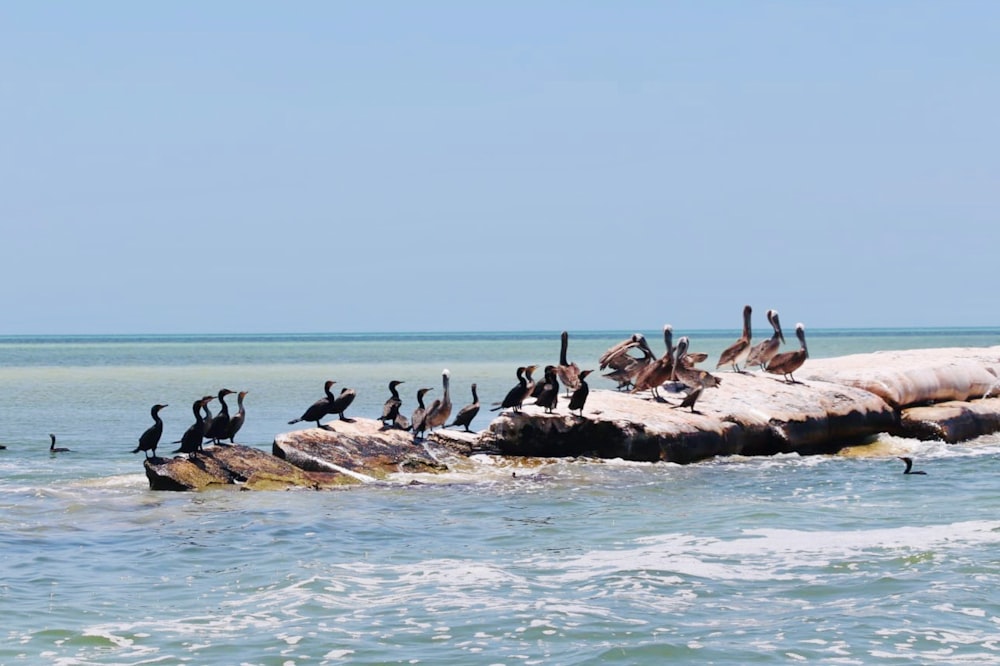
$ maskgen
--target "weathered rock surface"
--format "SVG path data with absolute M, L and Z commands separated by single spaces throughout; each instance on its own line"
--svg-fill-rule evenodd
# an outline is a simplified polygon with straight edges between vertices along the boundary
M 950 401 L 929 406 L 914 407 L 902 410 L 899 434 L 922 440 L 940 440 L 950 443 L 970 440 L 983 434 L 1000 431 L 1000 398 L 970 401 Z
M 147 459 L 144 464 L 151 489 L 179 491 L 231 486 L 237 484 L 249 489 L 269 489 L 299 487 L 318 489 L 340 486 L 350 482 L 338 474 L 321 474 L 305 471 L 256 448 L 237 445 L 211 447 L 192 456 Z
M 766 455 L 786 452 L 813 453 L 831 451 L 866 440 L 895 426 L 897 415 L 881 398 L 867 391 L 825 382 L 786 383 L 780 378 L 755 374 L 719 373 L 723 383 L 717 388 L 705 390 L 695 406 L 699 413 L 673 407 L 681 402 L 683 392 L 662 402 L 651 399 L 648 391 L 633 395 L 603 390 L 591 390 L 583 418 L 569 414 L 564 405 L 557 407 L 556 414 L 548 415 L 529 405 L 520 414 L 506 413 L 493 422 L 480 440 L 509 455 L 620 457 L 627 460 L 689 462 L 719 455 Z M 663 388 L 660 395 L 670 395 Z
M 890 405 L 897 408 L 954 400 L 963 401 L 984 396 L 992 387 L 995 391 L 1000 377 L 1000 347 L 983 348 L 944 348 L 877 352 L 824 359 L 809 359 L 797 375 L 797 379 L 805 378 L 831 382 L 860 388 L 878 395 Z
M 361 482 L 380 480 L 395 472 L 439 472 L 447 470 L 447 464 L 441 460 L 441 455 L 453 455 L 447 449 L 433 450 L 431 441 L 415 442 L 412 434 L 401 430 L 383 428 L 381 422 L 372 419 L 356 418 L 351 421 L 332 420 L 322 428 L 312 428 L 276 435 L 273 445 L 273 454 L 304 470 L 323 472 L 337 472 Z

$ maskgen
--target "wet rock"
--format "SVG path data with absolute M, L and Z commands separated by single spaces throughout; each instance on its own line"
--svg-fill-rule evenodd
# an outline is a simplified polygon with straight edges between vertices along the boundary
M 356 418 L 351 421 L 333 420 L 322 428 L 312 428 L 276 435 L 272 448 L 274 455 L 304 470 L 323 472 L 337 472 L 361 482 L 370 482 L 384 479 L 390 474 L 398 472 L 439 472 L 447 470 L 447 464 L 440 458 L 446 451 L 435 451 L 433 436 L 425 440 L 415 440 L 411 433 L 397 429 L 383 427 L 381 422 L 370 419 Z
M 1000 398 L 971 401 L 950 401 L 929 406 L 914 407 L 903 410 L 898 435 L 924 440 L 939 440 L 951 443 L 970 440 L 982 435 L 1000 431 Z
M 232 486 L 236 484 L 250 488 L 302 487 L 319 489 L 340 486 L 346 482 L 341 475 L 327 475 L 308 473 L 259 449 L 240 445 L 210 447 L 196 454 L 168 459 L 158 458 L 145 461 L 145 471 L 152 490 L 183 491 Z

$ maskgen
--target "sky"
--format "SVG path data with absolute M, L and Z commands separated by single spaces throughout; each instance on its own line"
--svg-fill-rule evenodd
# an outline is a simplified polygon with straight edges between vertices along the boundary
M 687 329 L 740 329 L 743 304 L 753 305 L 756 329 L 770 307 L 786 321 L 818 328 L 1000 326 L 1000 2 L 599 2 L 595 1 L 397 2 L 39 2 L 14 0 L 0 7 L 0 335 L 575 330 L 658 330 L 665 322 Z

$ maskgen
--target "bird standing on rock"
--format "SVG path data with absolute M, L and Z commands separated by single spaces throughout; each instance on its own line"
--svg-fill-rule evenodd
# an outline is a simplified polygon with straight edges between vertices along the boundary
M 142 451 L 146 453 L 147 460 L 151 451 L 155 459 L 155 452 L 162 434 L 163 428 L 163 423 L 159 415 L 160 410 L 169 406 L 165 404 L 154 404 L 151 409 L 151 416 L 155 423 L 142 433 L 139 439 L 139 444 L 132 452 L 133 454 Z
M 332 380 L 326 380 L 324 387 L 325 397 L 318 400 L 308 407 L 300 417 L 289 421 L 288 424 L 294 424 L 301 421 L 310 421 L 315 422 L 317 428 L 329 429 L 328 427 L 320 424 L 320 420 L 329 413 L 331 405 L 336 400 L 329 389 L 336 383 Z

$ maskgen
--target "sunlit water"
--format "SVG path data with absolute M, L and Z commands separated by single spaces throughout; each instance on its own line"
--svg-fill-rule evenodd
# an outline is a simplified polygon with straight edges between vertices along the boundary
M 514 366 L 558 361 L 558 332 L 514 334 L 161 338 L 0 338 L 0 476 L 0 664 L 380 664 L 658 664 L 666 661 L 712 663 L 998 663 L 1000 657 L 1000 437 L 988 436 L 959 446 L 887 437 L 836 456 L 717 459 L 687 466 L 587 460 L 516 460 L 477 456 L 470 464 L 440 477 L 410 476 L 342 491 L 158 493 L 149 490 L 135 446 L 154 402 L 166 402 L 163 456 L 192 420 L 191 401 L 224 387 L 247 391 L 247 422 L 237 441 L 264 448 L 321 393 L 325 378 L 359 391 L 348 415 L 377 417 L 390 379 L 402 379 L 406 414 L 420 385 L 441 390 L 440 372 L 450 368 L 455 407 L 469 401 L 468 384 L 477 382 L 484 403 L 499 400 L 514 382 Z M 817 357 L 883 349 L 1000 344 L 999 330 L 953 331 L 810 331 L 810 352 Z M 628 331 L 573 334 L 569 357 L 585 368 Z M 714 356 L 734 338 L 733 333 L 695 332 L 696 348 Z M 896 455 L 912 453 L 927 476 L 903 476 Z M 48 454 L 50 431 L 71 453 Z M 473 427 L 484 428 L 492 415 L 484 409 Z M 655 351 L 663 347 L 657 332 L 646 332 Z M 613 387 L 595 374 L 594 388 Z

